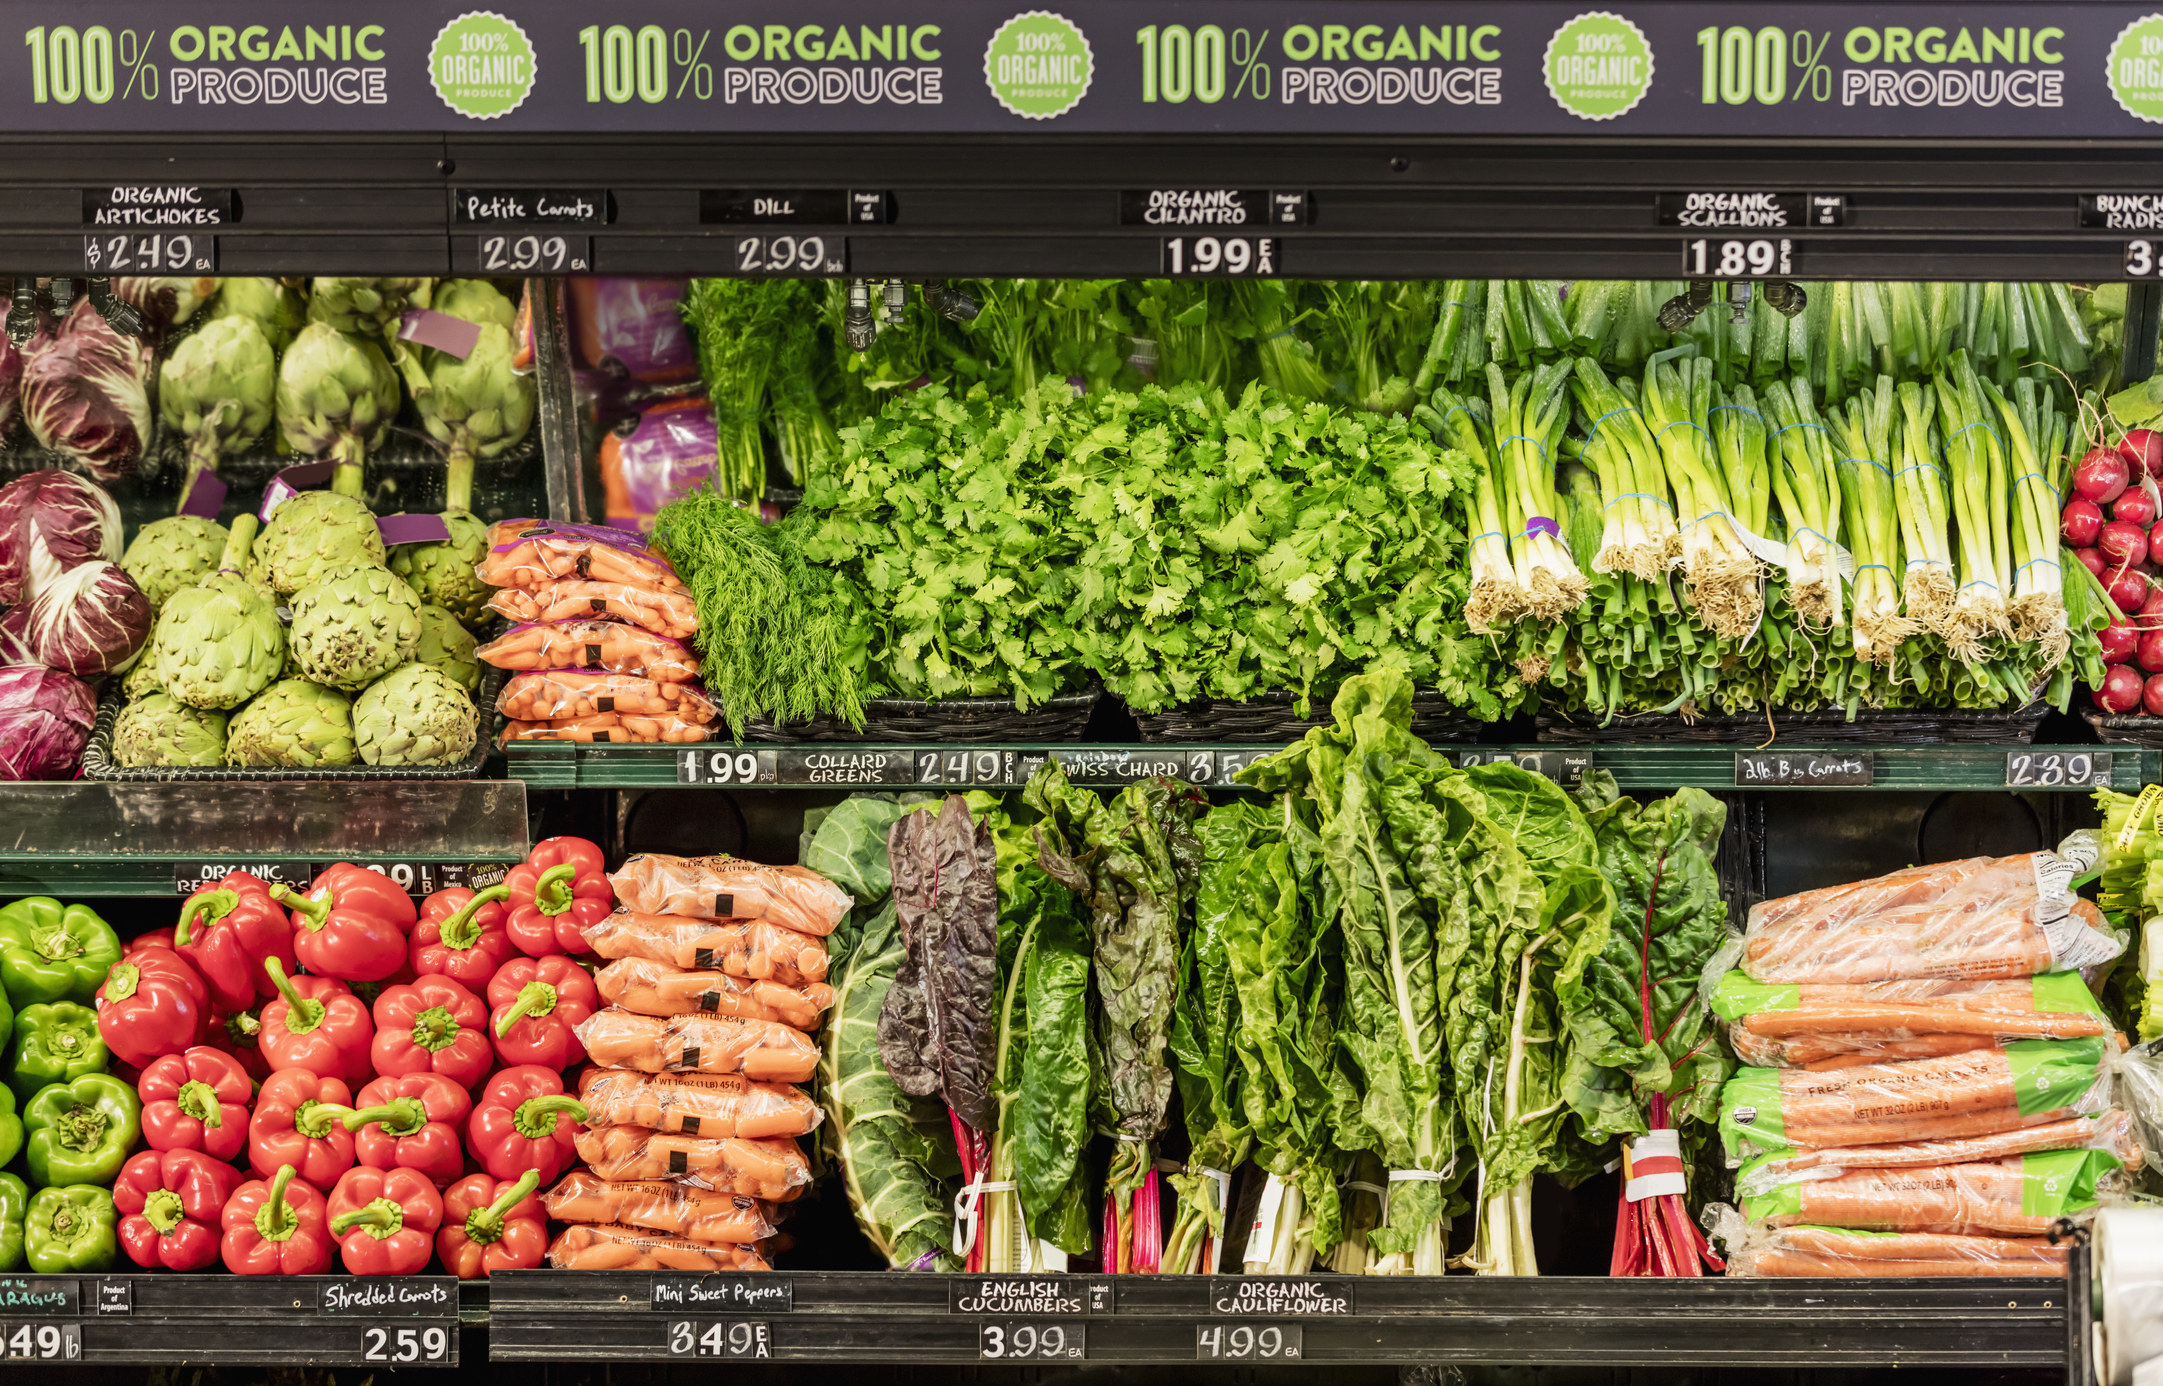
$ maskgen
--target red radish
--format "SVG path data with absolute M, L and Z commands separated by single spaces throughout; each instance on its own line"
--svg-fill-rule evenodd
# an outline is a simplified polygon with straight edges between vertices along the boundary
M 2122 664 L 2134 658 L 2140 641 L 2140 632 L 2130 623 L 2120 619 L 2114 621 L 2096 634 L 2103 661 L 2107 664 Z
M 2103 579 L 2109 566 L 2108 560 L 2104 557 L 2099 549 L 2089 546 L 2074 549 L 2074 556 L 2099 579 Z
M 2144 524 L 2123 520 L 2114 520 L 2102 526 L 2096 545 L 2113 565 L 2135 565 L 2144 561 L 2148 554 L 2147 532 Z
M 2163 675 L 2153 675 L 2145 682 L 2143 696 L 2143 709 L 2150 715 L 2163 716 Z
M 2093 502 L 2077 496 L 2066 503 L 2061 518 L 2061 533 L 2066 543 L 2077 548 L 2091 546 L 2095 544 L 2105 518 L 2100 507 Z
M 2155 498 L 2145 485 L 2138 487 L 2130 487 L 2110 506 L 2113 520 L 2121 520 L 2144 528 L 2157 520 L 2157 507 Z
M 2099 505 L 2113 502 L 2127 489 L 2130 473 L 2126 457 L 2115 449 L 2097 447 L 2089 451 L 2073 471 L 2072 488 L 2075 494 Z
M 2140 634 L 2134 662 L 2148 674 L 2163 673 L 2163 630 L 2148 630 Z
M 2141 707 L 2146 683 L 2141 673 L 2129 665 L 2120 664 L 2111 666 L 2101 687 L 2095 690 L 2092 696 L 2096 705 L 2106 713 L 2119 714 L 2132 713 Z
M 2152 476 L 2163 476 L 2163 434 L 2143 428 L 2135 428 L 2127 432 L 2118 449 L 2128 466 L 2129 477 Z
M 2149 598 L 2151 585 L 2147 575 L 2126 567 L 2113 569 L 2106 583 L 2106 589 L 2113 603 L 2123 612 L 2137 612 Z

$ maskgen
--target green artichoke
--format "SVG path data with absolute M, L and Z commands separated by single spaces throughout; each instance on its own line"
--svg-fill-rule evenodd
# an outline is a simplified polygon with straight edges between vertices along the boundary
M 277 595 L 284 598 L 336 571 L 357 566 L 381 565 L 386 553 L 375 517 L 361 501 L 332 492 L 311 491 L 289 498 L 274 511 L 253 548 L 248 572 Z
M 276 679 L 285 654 L 286 635 L 271 599 L 238 571 L 255 535 L 255 517 L 243 513 L 234 523 L 218 570 L 198 585 L 177 591 L 166 601 L 153 631 L 147 659 L 154 663 L 156 681 L 178 701 L 197 708 L 228 709 L 241 704 Z
M 238 277 L 225 279 L 211 312 L 211 318 L 242 317 L 254 321 L 275 350 L 282 352 L 293 341 L 307 321 L 307 304 L 300 292 L 273 278 Z
M 121 685 L 122 696 L 131 703 L 164 691 L 157 673 L 157 665 L 153 653 L 155 634 L 154 627 L 152 640 L 126 672 Z
M 341 693 L 301 679 L 287 679 L 274 684 L 232 717 L 227 732 L 226 761 L 232 766 L 308 768 L 352 765 L 357 760 L 351 700 Z
M 318 320 L 303 330 L 287 351 L 280 366 L 275 397 L 277 425 L 286 441 L 297 450 L 316 456 L 326 456 L 338 463 L 332 486 L 337 493 L 357 497 L 362 494 L 362 467 L 367 451 L 380 441 L 399 409 L 398 380 L 381 348 L 368 339 L 343 333 Z
M 340 332 L 374 338 L 384 335 L 408 309 L 430 307 L 435 280 L 428 278 L 386 278 L 318 277 L 312 281 L 308 313 L 309 322 L 327 324 Z
M 442 516 L 451 534 L 447 542 L 399 545 L 390 552 L 389 565 L 393 572 L 406 579 L 423 601 L 446 609 L 463 624 L 476 628 L 489 617 L 488 603 L 496 590 L 481 581 L 474 572 L 487 555 L 489 527 L 464 509 L 447 510 Z
M 289 636 L 296 664 L 306 678 L 348 692 L 356 692 L 412 658 L 420 635 L 420 600 L 404 581 L 379 565 L 346 569 L 299 591 L 292 598 Z
M 160 371 L 159 404 L 164 425 L 187 439 L 188 478 L 205 469 L 215 471 L 221 455 L 245 451 L 264 436 L 271 424 L 278 373 L 275 351 L 260 327 L 249 317 L 215 318 L 181 341 L 166 358 Z
M 437 669 L 470 693 L 478 689 L 482 670 L 475 656 L 477 641 L 452 613 L 440 606 L 424 603 L 420 611 L 420 634 L 413 656 L 415 662 Z
M 472 752 L 478 735 L 479 713 L 466 691 L 438 670 L 419 663 L 407 663 L 369 687 L 353 704 L 354 737 L 362 759 L 370 765 L 439 765 L 459 761 Z
M 516 319 L 516 305 L 493 285 L 482 279 L 449 279 L 437 286 L 429 306 L 436 311 L 481 325 L 494 324 L 510 331 Z
M 115 757 L 122 766 L 134 768 L 161 766 L 221 766 L 225 761 L 228 719 L 225 713 L 192 708 L 162 693 L 154 693 L 125 707 L 116 720 L 113 739 Z
M 141 528 L 120 559 L 121 568 L 135 581 L 155 610 L 180 588 L 196 585 L 215 570 L 229 538 L 226 529 L 213 521 L 196 516 L 178 515 L 152 521 Z

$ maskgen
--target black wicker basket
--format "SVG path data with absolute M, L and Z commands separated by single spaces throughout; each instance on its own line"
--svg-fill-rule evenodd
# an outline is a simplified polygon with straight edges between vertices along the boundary
M 759 743 L 822 742 L 927 743 L 980 741 L 1025 743 L 1075 740 L 1083 733 L 1102 694 L 1100 687 L 1058 696 L 1025 711 L 1017 710 L 1011 698 L 971 698 L 924 701 L 896 698 L 866 699 L 864 725 L 859 729 L 832 717 L 778 726 L 764 719 L 754 719 L 746 725 L 744 740 Z
M 2082 710 L 2081 716 L 2095 731 L 2100 741 L 2106 744 L 2127 745 L 2149 748 L 2163 748 L 2163 717 L 2131 714 L 2107 714 L 2095 709 Z
M 1193 704 L 1159 713 L 1133 713 L 1144 742 L 1210 742 L 1265 743 L 1297 740 L 1314 727 L 1330 724 L 1329 697 L 1318 695 L 1310 700 L 1309 717 L 1297 716 L 1295 697 L 1288 692 L 1275 692 L 1236 702 L 1218 700 Z M 1465 716 L 1439 693 L 1414 693 L 1411 731 L 1429 743 L 1462 743 L 1476 741 L 1484 724 Z
M 2038 704 L 2012 711 L 1933 711 L 1859 710 L 1852 719 L 1839 710 L 1735 714 L 1618 716 L 1608 723 L 1580 722 L 1543 714 L 1536 719 L 1537 738 L 1541 743 L 1580 744 L 1639 742 L 1756 746 L 1783 740 L 1801 744 L 1999 744 L 2031 742 L 2049 709 Z

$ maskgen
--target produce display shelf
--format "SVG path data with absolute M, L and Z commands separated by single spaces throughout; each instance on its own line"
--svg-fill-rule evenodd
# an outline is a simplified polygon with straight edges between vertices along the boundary
M 491 1278 L 490 1360 L 637 1362 L 724 1358 L 840 1362 L 1053 1363 L 1462 1363 L 1803 1366 L 2059 1366 L 2064 1362 L 2068 1316 L 2064 1282 L 2056 1279 L 1806 1281 L 1543 1278 L 955 1276 L 881 1273 L 773 1273 L 753 1276 L 543 1271 L 503 1273 Z
M 1046 755 L 1058 755 L 1078 784 L 1111 787 L 1159 773 L 1206 787 L 1228 783 L 1237 770 L 1281 746 L 1180 746 L 1160 744 L 966 745 L 807 743 L 780 745 L 619 746 L 533 743 L 511 746 L 505 753 L 506 774 L 534 788 L 650 788 L 685 784 L 735 789 L 1002 787 L 1022 784 Z M 2043 791 L 2135 790 L 2163 775 L 2163 752 L 2129 747 L 2006 745 L 1790 746 L 1763 747 L 1609 742 L 1592 748 L 1512 745 L 1438 747 L 1464 765 L 1506 758 L 1570 784 L 1590 765 L 1609 771 L 1624 789 L 1875 789 L 1917 791 L 2013 789 Z
M 163 1364 L 456 1367 L 460 1364 L 461 1284 L 448 1276 L 421 1276 L 368 1280 L 344 1276 L 163 1275 L 0 1276 L 0 1360 L 94 1365 Z

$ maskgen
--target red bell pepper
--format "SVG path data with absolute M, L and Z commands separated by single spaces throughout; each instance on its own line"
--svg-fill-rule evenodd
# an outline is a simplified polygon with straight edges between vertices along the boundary
M 152 1151 L 200 1150 L 223 1162 L 238 1158 L 247 1145 L 250 1104 L 255 1086 L 237 1059 L 207 1045 L 158 1058 L 144 1069 L 136 1087 L 143 1104 L 141 1133 Z
M 357 1167 L 343 1175 L 329 1197 L 330 1229 L 339 1240 L 342 1263 L 348 1272 L 358 1275 L 407 1275 L 419 1272 L 433 1256 L 435 1234 L 441 1224 L 444 1205 L 435 1185 L 418 1170 Z
M 385 874 L 347 863 L 335 863 L 320 875 L 304 896 L 282 885 L 271 887 L 272 898 L 291 906 L 296 952 L 300 963 L 315 974 L 350 981 L 374 981 L 391 977 L 408 959 L 408 936 L 418 917 L 410 896 Z
M 259 1082 L 269 1075 L 271 1068 L 260 1047 L 260 1006 L 228 1014 L 213 1014 L 207 1027 L 204 1043 L 234 1058 L 254 1082 Z
M 198 889 L 186 900 L 174 933 L 178 951 L 202 977 L 214 1007 L 222 1011 L 242 1011 L 275 994 L 262 964 L 268 957 L 278 957 L 289 972 L 297 969 L 291 920 L 270 895 L 268 885 L 245 871 L 230 872 L 221 882 Z
M 475 992 L 482 991 L 501 964 L 520 953 L 504 930 L 504 900 L 510 892 L 506 885 L 498 885 L 477 893 L 461 887 L 445 888 L 426 897 L 410 941 L 410 964 L 418 975 L 447 975 Z
M 279 1167 L 269 1181 L 260 1179 L 241 1184 L 226 1204 L 222 1216 L 222 1257 L 227 1269 L 238 1275 L 313 1275 L 328 1272 L 332 1261 L 327 1202 L 322 1192 L 297 1177 L 292 1164 Z
M 475 1161 L 497 1180 L 510 1180 L 529 1169 L 537 1169 L 540 1181 L 551 1183 L 576 1160 L 574 1137 L 589 1111 L 577 1098 L 566 1093 L 559 1072 L 535 1064 L 503 1069 L 490 1080 L 476 1104 L 467 1129 L 469 1149 Z
M 583 1061 L 586 1054 L 573 1029 L 599 1007 L 599 993 L 590 975 L 572 959 L 562 956 L 515 958 L 500 968 L 487 986 L 496 1053 L 505 1065 L 537 1064 L 559 1070 Z
M 114 1204 L 121 1217 L 118 1232 L 120 1244 L 131 1260 L 146 1269 L 198 1270 L 219 1260 L 222 1212 L 243 1180 L 238 1170 L 200 1150 L 175 1148 L 139 1152 L 123 1166 L 113 1189 Z
M 471 1102 L 463 1086 L 448 1077 L 426 1072 L 377 1079 L 359 1092 L 354 1111 L 342 1119 L 347 1129 L 355 1133 L 355 1152 L 360 1166 L 378 1169 L 413 1169 L 427 1175 L 439 1188 L 459 1178 L 465 1169 L 459 1133 L 471 1112 Z
M 287 976 L 275 957 L 264 964 L 281 997 L 264 1005 L 259 1043 L 267 1061 L 275 1069 L 300 1067 L 357 1086 L 366 1083 L 372 1074 L 370 1051 L 374 1028 L 368 1011 L 343 982 L 330 977 Z
M 273 1073 L 263 1082 L 248 1129 L 250 1166 L 260 1179 L 274 1176 L 281 1166 L 293 1166 L 306 1183 L 318 1189 L 328 1188 L 355 1163 L 355 1139 L 341 1122 L 352 1110 L 350 1089 L 341 1079 L 320 1076 L 306 1069 L 288 1068 Z
M 376 998 L 373 1009 L 375 1032 L 370 1051 L 375 1072 L 387 1076 L 434 1072 L 453 1080 L 468 1091 L 484 1079 L 494 1062 L 486 1004 L 468 988 L 446 976 L 424 976 L 412 983 L 389 987 Z
M 201 980 L 180 956 L 167 948 L 144 948 L 110 967 L 105 981 L 96 994 L 99 1033 L 110 1051 L 126 1062 L 141 1067 L 162 1056 L 179 1052 L 199 1043 L 208 1017 L 207 993 Z
M 148 947 L 161 947 L 178 952 L 174 929 L 168 928 L 147 932 L 123 943 L 121 959 L 125 960 L 137 950 Z
M 486 1174 L 474 1174 L 451 1185 L 444 1193 L 444 1219 L 437 1235 L 437 1251 L 445 1269 L 460 1279 L 484 1278 L 497 1270 L 539 1267 L 548 1246 L 547 1213 L 536 1193 L 541 1178 L 538 1170 L 529 1169 L 515 1181 L 497 1180 Z
M 586 839 L 556 836 L 536 843 L 525 862 L 509 871 L 504 884 L 510 890 L 506 931 L 518 950 L 533 957 L 591 952 L 582 931 L 613 912 L 615 900 L 600 847 Z

